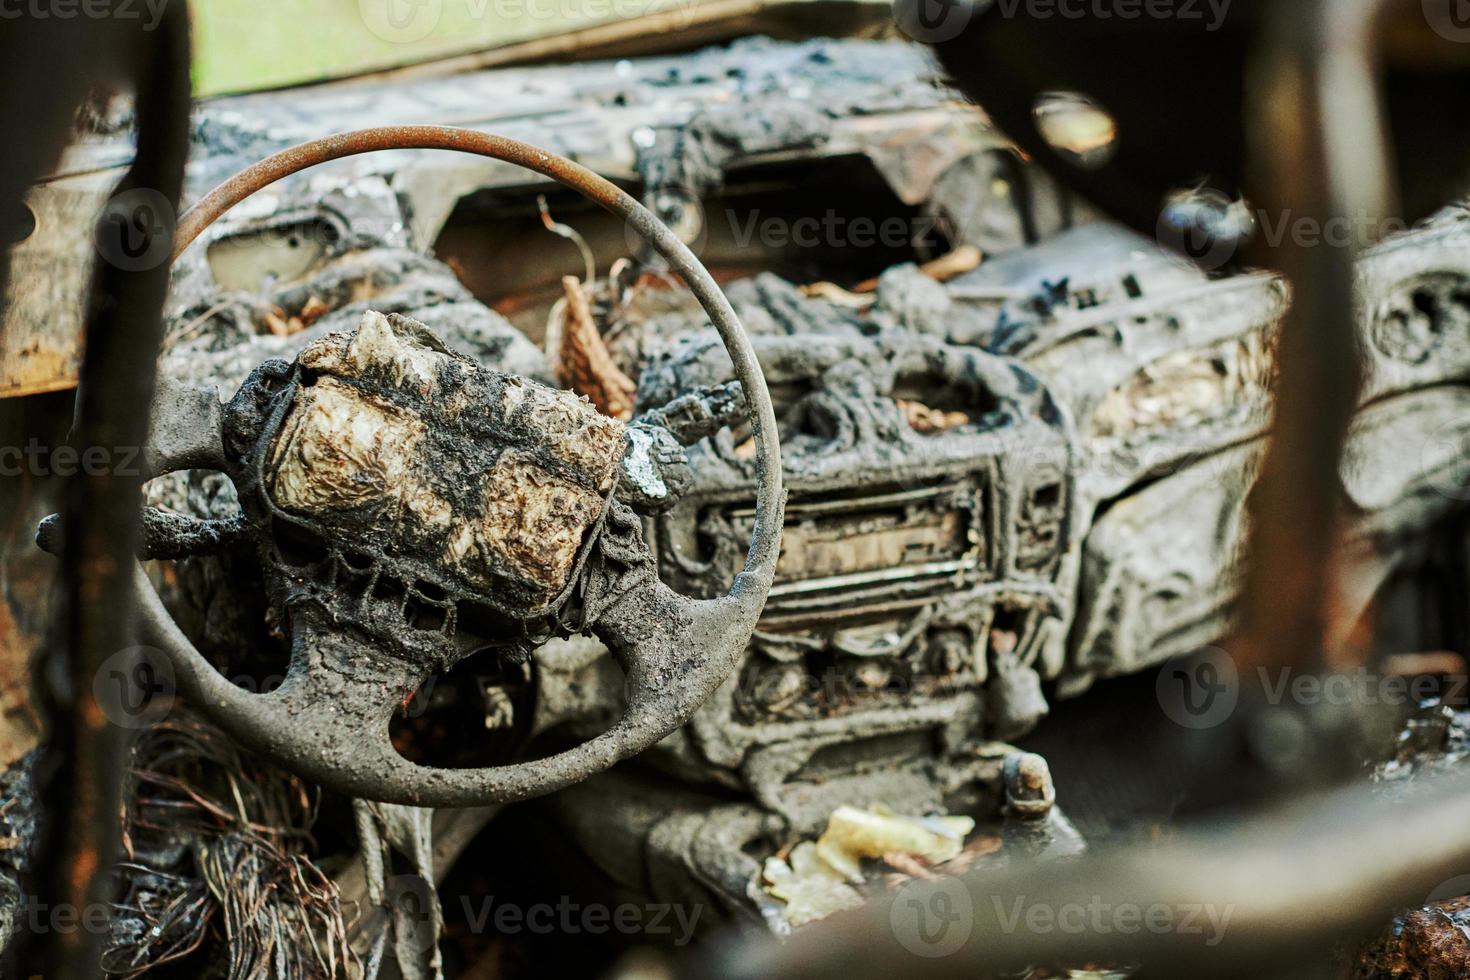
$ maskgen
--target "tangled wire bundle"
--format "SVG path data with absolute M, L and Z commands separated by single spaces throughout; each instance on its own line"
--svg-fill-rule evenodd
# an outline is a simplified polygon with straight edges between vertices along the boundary
M 145 733 L 135 750 L 127 818 L 127 860 L 119 865 L 123 897 L 115 907 L 111 939 L 103 962 L 107 972 L 131 979 L 164 964 L 195 956 L 232 980 L 308 977 L 345 980 L 353 963 L 337 887 L 307 857 L 317 806 L 316 791 L 298 778 L 245 753 L 217 729 L 186 713 L 177 712 Z

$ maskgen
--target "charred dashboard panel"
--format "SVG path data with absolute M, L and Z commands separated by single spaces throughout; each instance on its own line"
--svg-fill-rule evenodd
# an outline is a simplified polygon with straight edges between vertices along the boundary
M 738 769 L 760 770 L 755 758 L 770 749 L 801 755 L 829 742 L 945 730 L 954 748 L 1001 728 L 1013 733 L 1034 722 L 1047 647 L 1057 639 L 1066 601 L 1060 583 L 1070 545 L 1071 453 L 1067 422 L 1035 375 L 1015 362 L 909 331 L 856 330 L 756 337 L 754 343 L 777 401 L 790 498 L 777 575 L 756 635 L 737 674 L 694 721 L 698 765 L 730 778 Z M 724 591 L 744 558 L 739 546 L 752 518 L 753 465 L 742 432 L 723 431 L 689 450 L 694 485 L 675 508 L 656 519 L 655 539 L 662 577 L 677 590 L 703 596 Z M 728 370 L 704 336 L 693 332 L 650 358 L 640 376 L 640 392 L 661 393 L 720 383 Z M 1036 697 L 996 700 L 995 714 L 984 708 L 986 690 L 1014 690 L 1031 687 Z
M 994 324 L 964 339 L 1019 358 L 1042 377 L 1076 420 L 1080 570 L 1064 680 L 1071 691 L 1093 678 L 1132 672 L 1217 641 L 1227 633 L 1239 585 L 1249 524 L 1248 503 L 1269 429 L 1276 338 L 1290 292 L 1279 278 L 1261 272 L 1212 279 L 1120 228 L 1096 225 L 1064 233 L 1042 246 L 1005 255 L 948 286 L 958 294 L 1004 286 L 1010 298 L 994 304 Z M 1416 541 L 1464 499 L 1468 471 L 1461 452 L 1470 366 L 1470 292 L 1463 258 L 1470 231 L 1461 209 L 1451 209 L 1427 225 L 1367 250 L 1357 265 L 1359 350 L 1365 369 L 1360 411 L 1342 469 L 1342 500 L 1350 517 L 1350 620 L 1366 612 L 1378 587 L 1416 555 Z

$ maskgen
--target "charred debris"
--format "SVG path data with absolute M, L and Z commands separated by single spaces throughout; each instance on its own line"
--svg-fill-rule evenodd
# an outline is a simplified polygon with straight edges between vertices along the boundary
M 1269 429 L 1276 343 L 1291 292 L 1279 276 L 1240 268 L 1203 273 L 1098 217 L 1016 153 L 916 47 L 893 41 L 753 39 L 690 54 L 217 99 L 196 110 L 188 197 L 299 139 L 372 122 L 446 119 L 519 137 L 621 179 L 712 269 L 749 335 L 775 404 L 788 499 L 782 547 L 765 607 L 731 674 L 689 722 L 633 761 L 526 804 L 431 810 L 328 791 L 236 743 L 172 689 L 133 747 L 104 966 L 111 976 L 354 977 L 519 976 L 554 968 L 605 968 L 630 945 L 673 941 L 660 931 L 553 939 L 526 929 L 488 930 L 477 901 L 698 909 L 697 938 L 732 927 L 787 936 L 838 911 L 958 872 L 1062 862 L 1120 838 L 1166 835 L 1187 794 L 1188 748 L 1158 750 L 1181 730 L 1154 689 L 1159 666 L 1225 637 L 1239 597 L 1253 486 Z M 401 151 L 296 175 L 218 223 L 173 271 L 160 378 L 185 390 L 212 390 L 233 474 L 181 469 L 146 484 L 143 557 L 171 615 L 222 676 L 265 692 L 285 680 L 303 629 L 416 659 L 430 676 L 403 691 L 390 731 L 396 752 L 421 765 L 476 768 L 541 757 L 607 730 L 625 706 L 625 672 L 589 627 L 635 572 L 697 599 L 724 595 L 740 570 L 756 525 L 754 441 L 730 358 L 687 285 L 611 216 L 497 163 Z M 1470 426 L 1470 221 L 1454 207 L 1360 257 L 1357 326 L 1366 377 L 1339 480 L 1351 581 L 1340 644 L 1389 672 L 1416 673 L 1404 652 L 1464 649 L 1466 426 Z M 1462 975 L 1466 898 L 1444 894 L 1343 958 L 1361 978 Z M 1465 754 L 1463 704 L 1418 710 L 1396 743 L 1363 743 L 1364 778 L 1393 793 Z M 36 809 L 26 752 L 15 749 L 0 787 L 0 942 L 24 922 Z M 7 552 L 8 627 L 19 648 L 38 645 L 46 559 Z M 1034 964 L 1024 976 L 1129 977 L 1133 963 Z M 11 695 L 9 746 L 35 738 L 22 696 Z M 40 544 L 56 551 L 65 529 L 44 522 Z M 1422 674 L 1465 672 L 1455 654 Z M 87 195 L 62 174 L 47 193 Z M 102 132 L 93 153 L 120 152 Z

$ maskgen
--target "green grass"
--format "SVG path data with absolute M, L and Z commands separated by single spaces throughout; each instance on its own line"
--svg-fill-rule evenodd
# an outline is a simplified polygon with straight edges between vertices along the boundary
M 237 92 L 337 77 L 521 41 L 607 21 L 624 19 L 659 10 L 690 8 L 700 0 L 273 0 L 190 0 L 193 15 L 195 52 L 194 82 L 197 95 Z

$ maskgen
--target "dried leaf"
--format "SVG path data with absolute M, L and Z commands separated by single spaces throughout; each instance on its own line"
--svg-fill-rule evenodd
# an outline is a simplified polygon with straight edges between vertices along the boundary
M 977 268 L 983 260 L 983 255 L 979 249 L 972 245 L 962 245 L 952 251 L 919 266 L 919 271 L 938 282 L 944 282 L 951 278 Z M 870 293 L 876 290 L 879 279 L 873 278 L 864 281 L 853 287 L 852 293 L 862 294 Z
M 903 413 L 909 425 L 916 433 L 927 434 L 946 431 L 969 423 L 970 419 L 966 413 L 958 411 L 948 411 L 932 408 L 916 401 L 895 398 L 895 402 Z
M 586 396 L 603 414 L 625 420 L 632 416 L 636 386 L 616 365 L 593 319 L 586 295 L 576 277 L 568 276 L 562 280 L 566 298 L 560 348 L 556 359 L 559 383 L 573 391 Z

